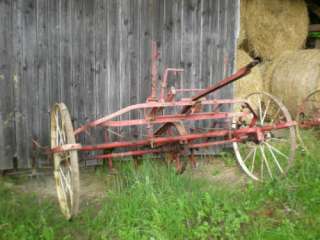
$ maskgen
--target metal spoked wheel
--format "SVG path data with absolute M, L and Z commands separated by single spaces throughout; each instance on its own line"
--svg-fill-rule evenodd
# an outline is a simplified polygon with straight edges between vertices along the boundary
M 275 178 L 285 174 L 292 163 L 294 159 L 296 147 L 295 127 L 293 126 L 287 128 L 274 130 L 264 133 L 264 137 L 262 141 L 257 142 L 256 136 L 252 135 L 242 142 L 237 143 L 233 143 L 233 146 L 237 160 L 245 173 L 253 179 L 262 181 Z M 284 123 L 292 121 L 290 114 L 284 105 L 277 99 L 268 93 L 262 92 L 257 92 L 249 95 L 246 99 L 258 117 L 256 125 L 257 127 L 261 126 L 261 127 Z M 247 127 L 246 125 L 253 118 L 253 114 L 248 114 L 247 119 L 242 119 L 242 124 L 237 125 L 237 128 Z M 244 111 L 248 111 L 250 110 L 245 108 Z
M 79 205 L 79 192 L 80 188 L 79 179 L 79 174 L 78 155 L 77 151 L 65 151 L 67 152 L 55 153 L 53 154 L 54 164 L 54 174 L 57 193 L 60 206 L 62 212 L 65 217 L 69 220 L 78 213 Z M 53 148 L 67 144 L 72 144 L 76 143 L 70 115 L 66 107 L 63 103 L 59 103 L 54 105 L 51 113 L 51 148 Z
M 183 157 L 183 153 L 186 149 L 186 147 L 185 143 L 181 142 L 176 144 L 170 144 L 169 146 L 165 146 L 172 149 L 174 149 L 174 151 L 170 151 L 164 154 L 164 159 L 167 165 L 170 166 L 174 166 L 177 174 L 181 174 L 185 171 L 187 166 L 187 162 L 182 160 L 181 158 Z M 187 131 L 183 123 L 184 122 L 174 122 L 176 123 L 172 123 L 172 127 L 167 131 L 163 134 L 166 136 L 171 136 L 169 135 L 176 136 L 182 136 L 187 134 Z
M 304 128 L 318 129 L 319 128 L 319 124 L 313 124 L 317 121 L 319 121 L 320 117 L 320 89 L 318 89 L 310 94 L 306 97 L 301 105 L 298 110 L 298 113 L 296 117 L 296 121 L 298 122 L 298 127 L 303 129 Z

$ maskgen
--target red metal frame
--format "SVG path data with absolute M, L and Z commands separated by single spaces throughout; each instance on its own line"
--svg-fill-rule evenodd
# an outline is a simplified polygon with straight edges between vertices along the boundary
M 320 89 L 317 89 L 309 94 L 302 102 L 302 103 L 298 108 L 298 112 L 297 119 L 299 127 L 303 129 L 306 129 L 315 127 L 320 126 L 320 116 L 319 105 L 316 109 L 312 109 L 312 114 L 310 117 L 310 113 L 306 113 L 307 102 L 308 103 L 309 102 L 309 98 L 313 97 L 315 95 L 319 95 L 320 93 Z M 304 118 L 300 119 L 301 115 L 302 116 L 306 117 L 306 119 Z M 319 102 L 316 103 L 320 104 Z
M 246 100 L 240 99 L 221 99 L 207 100 L 205 97 L 209 94 L 218 90 L 250 73 L 251 70 L 259 61 L 254 61 L 241 69 L 234 74 L 222 80 L 215 85 L 204 89 L 180 89 L 168 88 L 168 81 L 170 73 L 177 75 L 183 72 L 183 69 L 175 68 L 166 68 L 164 72 L 159 96 L 157 96 L 157 63 L 159 55 L 156 45 L 153 41 L 152 46 L 152 65 L 151 69 L 152 77 L 152 84 L 151 93 L 146 102 L 126 107 L 116 112 L 85 124 L 74 131 L 75 135 L 86 133 L 90 128 L 101 127 L 107 129 L 131 126 L 145 125 L 148 130 L 148 136 L 144 139 L 140 139 L 132 141 L 120 141 L 110 142 L 108 134 L 105 137 L 105 143 L 93 145 L 70 144 L 51 149 L 52 153 L 75 150 L 82 151 L 90 151 L 123 149 L 123 152 L 119 152 L 104 154 L 100 154 L 88 157 L 88 159 L 109 159 L 109 166 L 113 167 L 110 159 L 121 157 L 135 156 L 139 156 L 147 154 L 157 154 L 165 152 L 178 153 L 174 158 L 179 158 L 180 153 L 175 146 L 180 145 L 182 149 L 188 148 L 191 153 L 190 162 L 194 165 L 193 149 L 203 148 L 248 140 L 263 141 L 264 133 L 276 129 L 287 128 L 296 124 L 293 122 L 289 122 L 279 123 L 272 126 L 256 126 L 256 122 L 257 116 Z M 188 133 L 181 121 L 223 120 L 231 122 L 234 117 L 246 117 L 249 113 L 254 116 L 247 128 L 235 129 L 218 129 L 201 133 Z M 241 111 L 237 112 L 222 112 L 216 111 L 220 105 L 233 105 L 235 104 L 244 105 L 250 112 Z M 144 114 L 144 118 L 127 120 L 113 120 L 127 113 L 141 110 Z M 185 92 L 199 92 L 194 97 L 187 99 L 183 99 L 175 100 L 176 94 Z M 182 108 L 179 114 L 163 114 L 164 108 Z M 169 133 L 173 125 L 177 130 L 179 134 L 171 137 Z M 203 110 L 203 106 L 211 106 L 214 111 L 208 112 Z M 152 126 L 162 125 L 154 132 Z M 176 165 L 180 168 L 180 163 Z M 216 140 L 217 136 L 220 140 Z
M 299 127 L 305 129 L 314 127 L 319 126 L 320 126 L 320 119 L 313 119 L 311 120 L 305 120 L 299 123 Z

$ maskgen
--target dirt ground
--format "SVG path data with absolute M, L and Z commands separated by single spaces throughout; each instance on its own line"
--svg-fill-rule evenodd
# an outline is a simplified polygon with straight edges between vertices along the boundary
M 215 158 L 208 158 L 199 160 L 196 168 L 192 169 L 188 167 L 184 174 L 186 174 L 196 179 L 205 179 L 214 184 L 224 185 L 228 187 L 236 187 L 245 183 L 247 179 L 246 175 L 242 172 L 236 164 L 227 164 L 223 161 Z M 80 182 L 81 190 L 81 194 L 80 198 L 83 205 L 84 204 L 94 201 L 99 201 L 104 197 L 113 176 L 111 175 L 107 177 L 101 172 L 101 168 L 98 172 L 93 168 L 89 168 L 81 171 Z M 32 193 L 42 197 L 55 200 L 56 198 L 56 192 L 54 180 L 52 175 L 48 174 L 31 178 L 27 178 L 23 181 L 21 181 L 14 187 L 18 191 Z
M 104 197 L 107 190 L 106 184 L 107 178 L 105 177 L 103 178 L 92 169 L 81 172 L 80 181 L 80 198 L 83 203 L 87 202 L 98 201 Z M 44 198 L 56 200 L 57 196 L 56 195 L 56 191 L 54 179 L 53 175 L 46 174 L 46 175 L 29 178 L 23 182 L 19 182 L 15 187 L 17 191 L 33 193 Z
M 214 157 L 210 157 L 202 161 L 198 161 L 197 168 L 193 169 L 188 169 L 185 174 L 190 174 L 194 178 L 201 179 L 205 179 L 214 184 L 224 185 L 228 187 L 236 187 L 245 184 L 248 179 L 246 175 L 243 173 L 235 162 L 231 164 L 227 164 L 223 161 Z

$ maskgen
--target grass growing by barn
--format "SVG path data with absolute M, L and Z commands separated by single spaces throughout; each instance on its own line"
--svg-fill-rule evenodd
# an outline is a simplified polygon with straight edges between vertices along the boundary
M 320 239 L 320 163 L 318 158 L 320 150 L 317 136 L 310 132 L 304 132 L 303 136 L 308 152 L 299 147 L 297 154 L 297 159 L 287 178 L 262 184 L 250 182 L 237 187 L 218 184 L 207 179 L 194 178 L 188 174 L 177 176 L 173 170 L 159 164 L 146 161 L 137 171 L 129 163 L 123 166 L 117 175 L 113 177 L 111 183 L 106 181 L 105 198 L 82 206 L 82 211 L 78 217 L 70 222 L 66 222 L 62 217 L 54 199 L 40 197 L 30 193 L 18 193 L 14 186 L 15 182 L 11 179 L 2 179 L 0 186 L 0 239 L 43 239 L 47 240 L 56 239 Z M 105 173 L 97 172 L 101 180 L 106 179 Z M 220 173 L 212 172 L 213 176 Z

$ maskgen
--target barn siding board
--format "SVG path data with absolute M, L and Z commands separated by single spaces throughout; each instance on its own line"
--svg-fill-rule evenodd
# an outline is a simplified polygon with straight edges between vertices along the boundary
M 129 104 L 133 104 L 137 103 L 138 89 L 139 68 L 136 63 L 140 61 L 139 54 L 139 23 L 138 4 L 138 0 L 131 0 L 129 8 L 129 20 L 130 18 L 129 25 L 129 36 L 128 41 L 129 57 L 128 61 L 129 74 L 128 79 L 130 83 L 130 92 L 129 90 L 130 95 Z M 137 111 L 131 113 L 130 117 L 133 119 L 140 117 Z M 138 133 L 138 127 L 133 127 L 131 134 L 135 137 Z
M 0 59 L 0 93 L 3 98 L 0 104 L 0 124 L 3 126 L 0 126 L 0 168 L 12 168 L 12 162 L 7 162 L 6 158 L 14 153 L 14 139 L 11 139 L 11 135 L 14 135 L 13 118 L 14 114 L 13 109 L 13 99 L 12 95 L 13 89 L 13 80 L 11 74 L 11 62 L 7 62 L 10 58 L 12 53 L 10 50 L 12 46 L 12 41 L 10 31 L 6 26 L 11 26 L 11 19 L 9 14 L 11 9 L 10 1 L 1 1 L 0 5 L 0 56 L 3 56 Z
M 11 28 L 13 38 L 12 40 L 13 44 L 12 51 L 13 55 L 12 57 L 11 66 L 13 69 L 12 77 L 14 82 L 14 97 L 15 133 L 15 139 L 16 153 L 4 161 L 11 161 L 15 157 L 24 156 L 23 152 L 24 152 L 23 146 L 24 146 L 21 136 L 22 122 L 22 114 L 20 110 L 20 94 L 21 96 L 20 80 L 23 76 L 22 67 L 22 59 L 23 55 L 22 48 L 22 23 L 21 25 L 22 14 L 19 9 L 21 9 L 20 5 L 22 1 L 12 1 L 12 10 L 11 14 L 12 22 L 12 30 Z M 3 101 L 3 95 L 1 95 L 1 101 Z
M 0 112 L 0 169 L 11 169 L 13 167 L 13 163 L 8 161 L 5 161 L 7 157 L 6 150 L 6 143 L 4 133 L 4 123 L 2 115 L 2 112 Z
M 158 0 L 90 0 L 0 0 L 0 99 L 0 169 L 13 168 L 13 157 L 18 158 L 18 168 L 31 167 L 31 140 L 35 139 L 43 145 L 49 145 L 49 110 L 56 101 L 64 101 L 70 110 L 75 128 L 87 121 L 115 111 L 122 107 L 144 101 L 149 96 L 151 87 L 150 72 L 151 39 L 157 40 L 160 52 L 159 73 L 163 73 L 165 66 L 185 68 L 185 75 L 180 79 L 171 78 L 169 82 L 175 82 L 176 87 L 188 87 L 203 88 L 218 81 L 233 71 L 236 32 L 238 24 L 238 2 L 233 0 L 178 0 L 174 1 Z M 218 92 L 215 97 L 232 97 L 232 86 Z M 124 118 L 136 118 L 140 113 L 132 113 Z M 89 140 L 88 136 L 82 140 Z
M 62 99 L 67 106 L 71 109 L 72 103 L 72 46 L 72 18 L 71 9 L 72 5 L 70 0 L 61 0 L 60 9 L 60 30 L 61 34 L 60 43 L 60 80 L 64 83 L 60 85 L 64 87 L 62 87 Z

